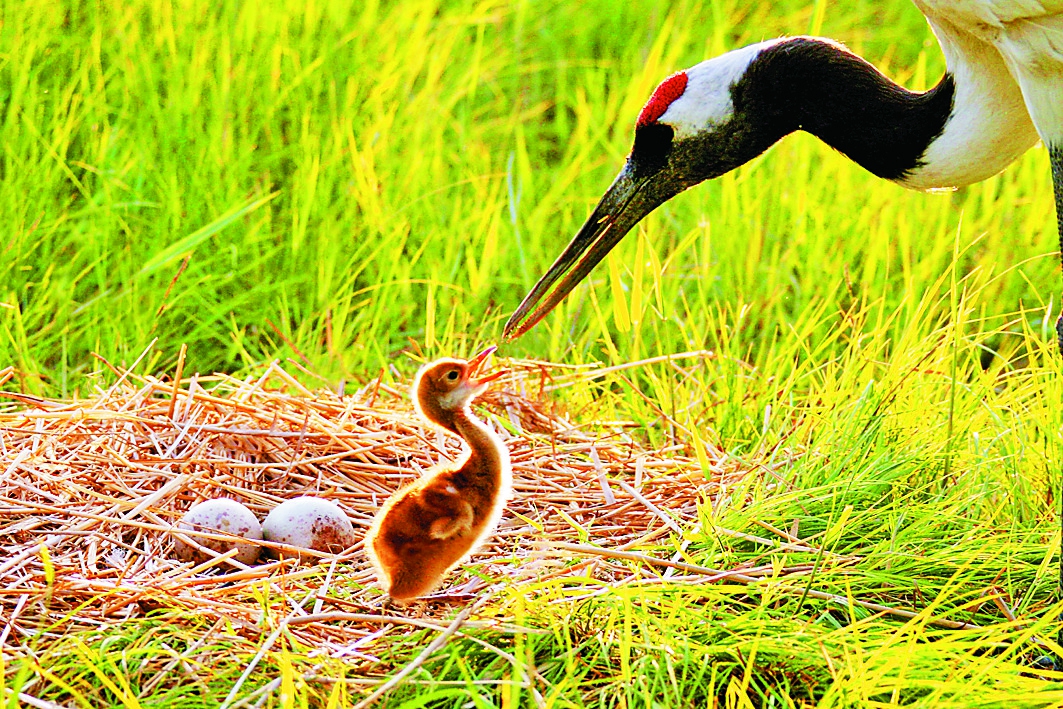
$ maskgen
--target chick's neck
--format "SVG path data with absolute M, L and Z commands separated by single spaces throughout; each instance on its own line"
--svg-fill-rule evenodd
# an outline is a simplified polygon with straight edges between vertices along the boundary
M 506 481 L 502 480 L 509 470 L 508 455 L 504 445 L 494 432 L 489 429 L 486 424 L 472 415 L 467 406 L 453 413 L 448 425 L 443 426 L 465 439 L 471 453 L 458 472 L 468 483 L 483 486 L 498 487 Z

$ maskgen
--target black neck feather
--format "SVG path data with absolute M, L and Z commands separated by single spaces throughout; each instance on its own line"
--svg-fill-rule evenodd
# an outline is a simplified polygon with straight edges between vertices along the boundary
M 930 143 L 941 134 L 952 111 L 955 87 L 952 77 L 948 73 L 931 91 L 911 92 L 893 82 L 867 62 L 837 45 L 817 39 L 800 37 L 783 41 L 766 49 L 756 57 L 742 77 L 731 89 L 736 122 L 745 122 L 762 135 L 751 138 L 765 147 L 792 131 L 805 129 L 879 177 L 896 180 L 922 165 L 922 159 Z

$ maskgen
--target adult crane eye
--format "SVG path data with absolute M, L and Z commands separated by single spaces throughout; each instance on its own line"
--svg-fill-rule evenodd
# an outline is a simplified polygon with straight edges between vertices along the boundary
M 631 159 L 635 169 L 636 177 L 646 177 L 654 174 L 663 168 L 666 164 L 673 147 L 674 129 L 666 124 L 654 123 L 640 126 L 636 129 L 634 142 L 631 154 Z

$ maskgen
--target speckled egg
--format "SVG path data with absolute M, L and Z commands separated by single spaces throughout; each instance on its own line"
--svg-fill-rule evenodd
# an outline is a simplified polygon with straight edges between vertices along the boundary
M 225 533 L 251 540 L 262 540 L 262 527 L 253 513 L 241 503 L 227 498 L 219 498 L 198 503 L 189 509 L 176 525 L 177 530 Z M 192 537 L 198 544 L 219 553 L 227 552 L 235 546 L 238 550 L 234 559 L 245 564 L 251 564 L 258 560 L 261 547 L 253 543 L 244 543 L 199 537 Z M 175 540 L 174 551 L 179 559 L 201 563 L 213 558 L 205 552 L 183 541 L 178 536 Z
M 356 543 L 355 531 L 348 517 L 338 505 L 328 500 L 310 496 L 303 496 L 283 502 L 271 511 L 262 524 L 263 539 L 323 552 L 338 553 Z

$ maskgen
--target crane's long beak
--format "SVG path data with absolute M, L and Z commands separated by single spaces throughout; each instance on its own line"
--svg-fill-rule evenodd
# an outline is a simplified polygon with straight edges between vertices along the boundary
M 630 161 L 616 178 L 593 212 L 565 250 L 525 297 L 506 323 L 503 334 L 505 340 L 515 339 L 541 320 L 599 263 L 630 229 L 658 205 L 659 201 L 639 198 L 648 179 L 635 177 Z

